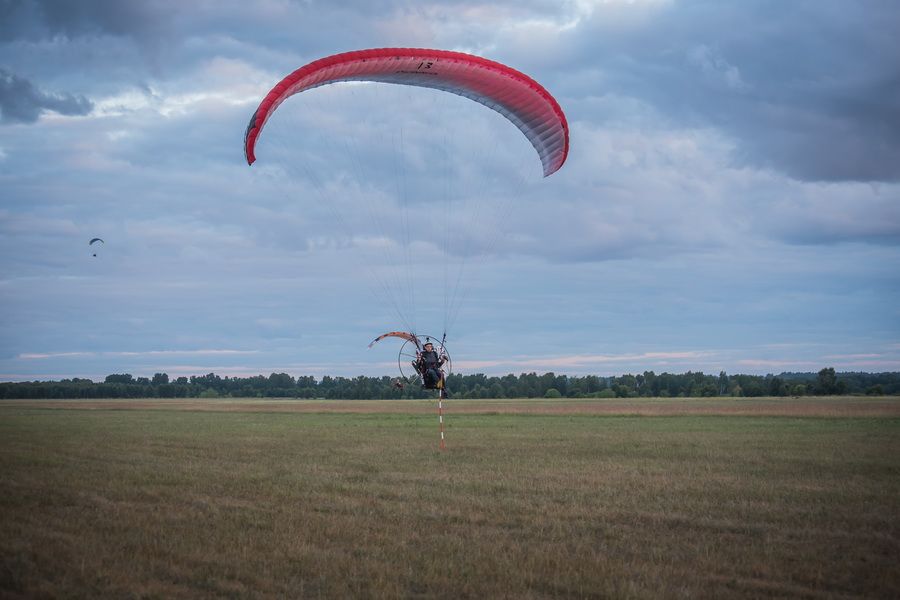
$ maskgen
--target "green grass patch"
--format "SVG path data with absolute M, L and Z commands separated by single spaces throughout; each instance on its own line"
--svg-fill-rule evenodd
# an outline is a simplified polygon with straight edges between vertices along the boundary
M 105 596 L 194 597 L 205 595 L 243 596 L 616 597 L 900 596 L 900 419 L 726 416 L 452 415 L 448 420 L 448 452 L 438 452 L 435 415 L 4 409 L 0 413 L 0 591 L 3 595 L 87 597 Z

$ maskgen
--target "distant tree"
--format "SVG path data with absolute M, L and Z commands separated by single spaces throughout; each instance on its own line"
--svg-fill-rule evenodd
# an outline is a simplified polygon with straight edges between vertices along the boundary
M 775 377 L 767 378 L 768 386 L 768 395 L 773 396 L 783 396 L 787 395 L 787 388 L 783 380 L 777 376 Z
M 620 384 L 616 384 L 613 388 L 617 397 L 625 398 L 632 397 L 636 397 L 637 395 L 636 391 L 631 387 L 627 385 Z
M 645 371 L 642 376 L 643 380 L 640 395 L 646 397 L 651 397 L 659 395 L 659 381 L 653 371 Z
M 565 375 L 560 375 L 555 377 L 553 387 L 560 391 L 562 396 L 568 396 L 568 388 L 569 378 Z
M 592 394 L 601 390 L 605 388 L 605 382 L 601 382 L 600 377 L 589 375 L 581 379 L 583 380 L 582 391 L 588 394 Z
M 713 397 L 717 395 L 717 388 L 715 384 L 711 382 L 704 382 L 699 388 L 698 393 L 695 395 L 702 397 Z
M 819 373 L 781 373 L 777 375 L 725 375 L 724 371 L 717 376 L 694 371 L 680 374 L 644 372 L 640 375 L 623 375 L 618 377 L 574 376 L 528 373 L 498 377 L 481 374 L 464 375 L 455 374 L 448 377 L 448 385 L 457 398 L 544 397 L 659 397 L 708 396 L 720 394 L 727 381 L 727 393 L 735 396 L 788 395 L 798 396 L 812 393 L 900 395 L 900 372 L 871 373 L 857 372 L 833 373 L 833 369 L 824 369 Z M 151 379 L 123 374 L 112 374 L 101 383 L 75 378 L 58 381 L 38 381 L 15 383 L 0 383 L 0 398 L 126 398 L 148 396 L 176 398 L 195 397 L 276 397 L 363 399 L 392 398 L 425 399 L 430 394 L 416 386 L 407 386 L 401 390 L 392 385 L 390 376 L 343 378 L 324 377 L 320 383 L 313 376 L 300 376 L 296 380 L 284 373 L 246 377 L 220 377 L 212 373 L 203 376 L 177 377 L 173 383 L 165 373 L 157 373 Z
M 834 368 L 830 367 L 828 368 L 824 368 L 818 372 L 815 388 L 815 393 L 823 395 L 832 395 L 838 393 L 837 377 Z
M 268 379 L 268 383 L 270 387 L 281 388 L 292 387 L 295 383 L 293 377 L 285 373 L 271 373 Z
M 216 389 L 222 382 L 221 378 L 213 373 L 202 376 L 191 376 L 190 381 L 193 385 L 199 386 L 205 389 L 208 388 Z
M 617 391 L 617 395 L 621 397 L 628 397 L 635 396 L 638 383 L 637 378 L 631 374 L 626 374 L 617 378 L 618 387 Z
M 752 380 L 747 382 L 743 389 L 743 395 L 749 397 L 759 397 L 765 395 L 766 391 L 761 382 L 757 380 Z
M 724 370 L 720 371 L 717 382 L 717 389 L 718 395 L 723 396 L 727 393 L 729 386 L 729 380 L 728 376 Z

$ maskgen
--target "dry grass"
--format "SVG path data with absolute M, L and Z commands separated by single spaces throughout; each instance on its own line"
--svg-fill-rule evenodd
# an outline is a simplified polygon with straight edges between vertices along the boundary
M 715 415 L 853 417 L 900 417 L 900 398 L 891 396 L 869 397 L 838 396 L 831 397 L 777 398 L 705 398 L 669 399 L 651 398 L 629 399 L 553 399 L 451 400 L 445 403 L 448 411 L 454 414 L 615 415 L 673 416 L 684 415 Z M 396 414 L 432 414 L 435 410 L 436 402 L 400 400 L 342 400 L 248 399 L 191 399 L 8 400 L 2 402 L 5 407 L 98 410 L 167 410 L 230 412 Z
M 770 415 L 769 399 L 759 402 L 756 416 L 729 414 L 727 401 L 680 401 L 680 416 L 611 416 L 602 412 L 616 401 L 529 403 L 524 415 L 511 403 L 452 403 L 446 454 L 436 452 L 436 420 L 425 403 L 367 403 L 370 414 L 333 414 L 357 408 L 347 404 L 234 402 L 225 412 L 221 401 L 176 411 L 156 401 L 127 412 L 97 401 L 91 410 L 46 410 L 52 403 L 0 407 L 0 595 L 12 597 L 195 597 L 199 596 L 380 597 L 899 597 L 900 589 L 900 423 L 891 400 L 875 400 L 888 417 L 806 418 Z M 807 415 L 871 414 L 872 404 L 805 400 Z M 719 415 L 693 414 L 697 407 L 715 407 Z M 62 403 L 66 408 L 87 407 L 87 403 Z M 655 414 L 669 414 L 661 401 Z

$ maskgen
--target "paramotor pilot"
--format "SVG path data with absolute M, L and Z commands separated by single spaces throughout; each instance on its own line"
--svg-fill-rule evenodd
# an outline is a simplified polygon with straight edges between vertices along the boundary
M 417 358 L 413 365 L 417 372 L 422 376 L 425 389 L 444 389 L 444 374 L 441 368 L 448 358 L 444 355 L 440 355 L 434 350 L 433 343 L 429 341 L 423 345 L 423 349 Z

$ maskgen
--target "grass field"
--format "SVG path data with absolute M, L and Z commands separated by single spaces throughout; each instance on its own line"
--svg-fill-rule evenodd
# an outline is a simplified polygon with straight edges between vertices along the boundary
M 248 597 L 667 597 L 900 597 L 900 399 L 808 399 L 448 402 L 448 452 L 438 452 L 435 406 L 426 402 L 128 401 L 1 402 L 0 416 L 0 597 Z

